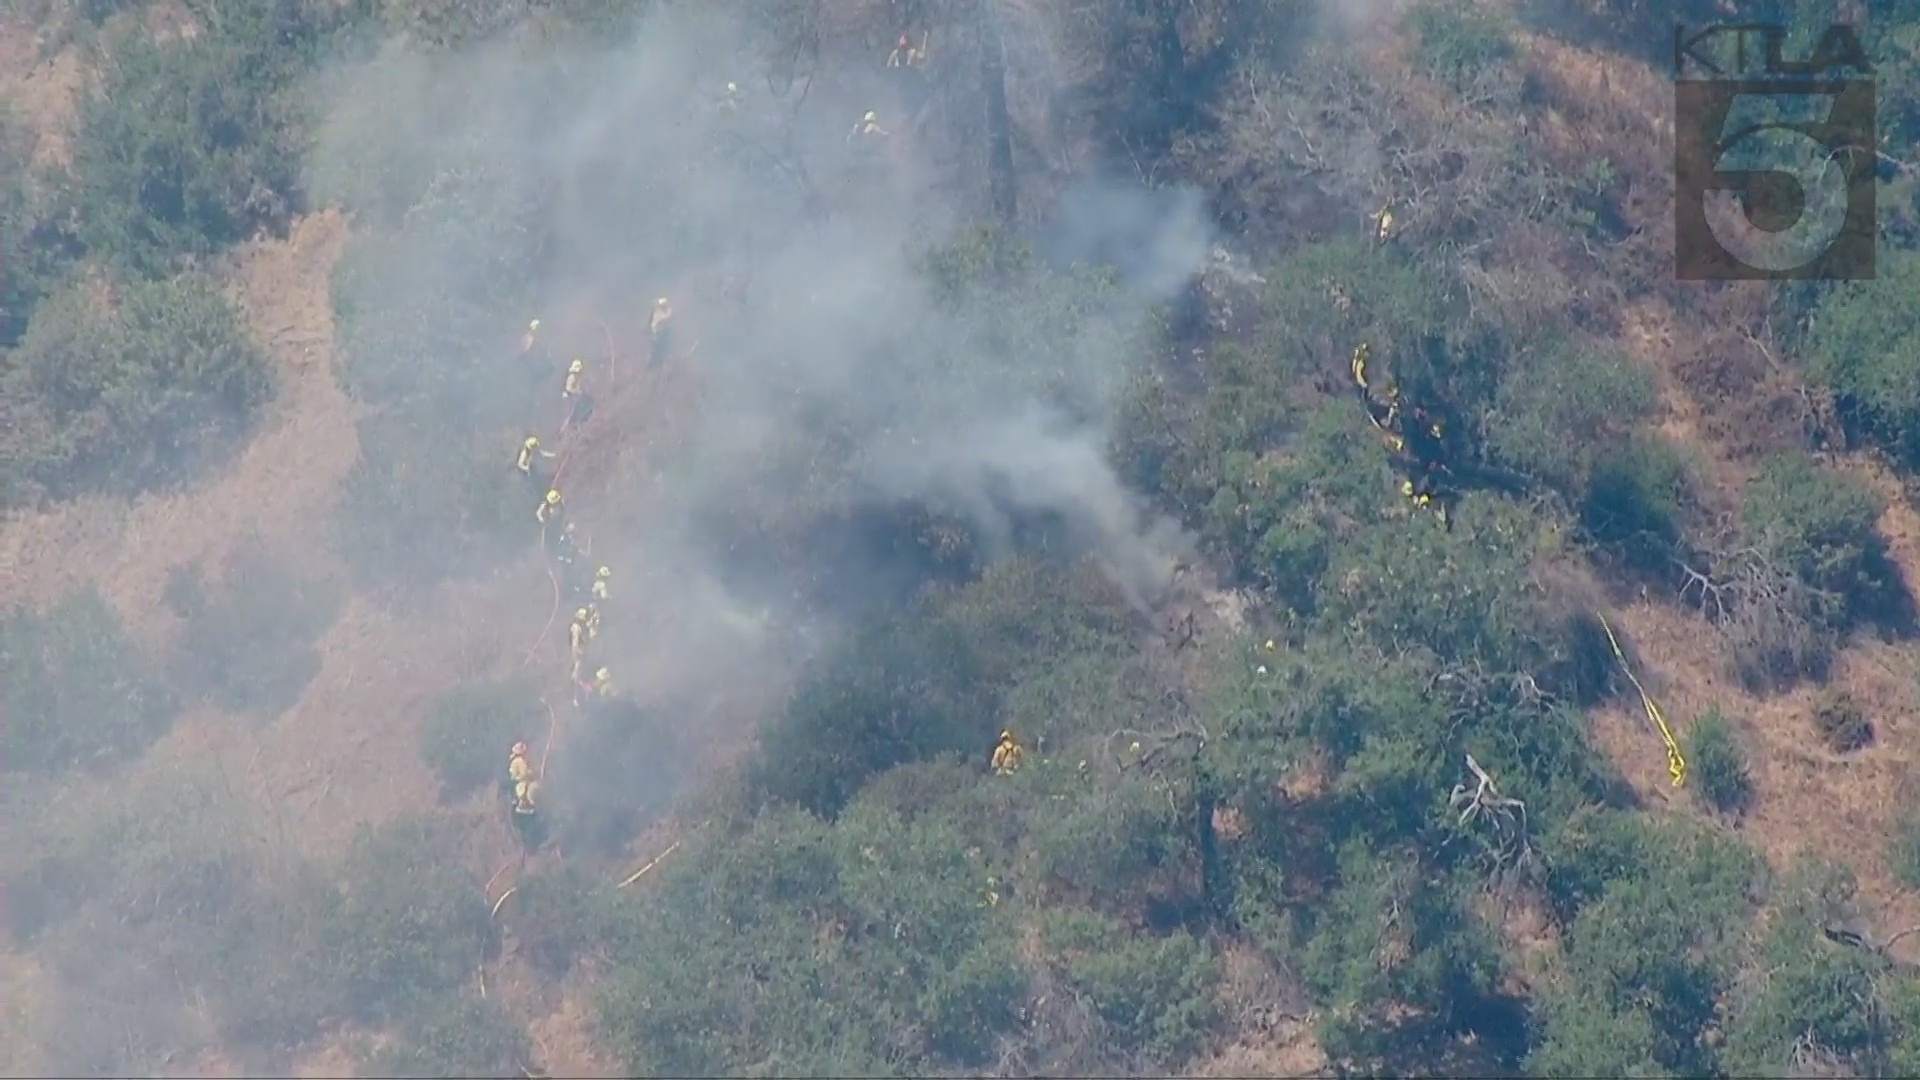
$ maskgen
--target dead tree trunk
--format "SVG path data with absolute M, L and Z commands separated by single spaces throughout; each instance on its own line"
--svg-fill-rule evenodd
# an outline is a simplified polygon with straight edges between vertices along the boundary
M 1011 124 L 1006 97 L 1004 44 L 994 10 L 995 0 L 976 0 L 981 59 L 981 72 L 987 125 L 989 190 L 992 209 L 1001 226 L 1009 231 L 1014 227 L 1017 215 L 1017 191 L 1013 160 Z

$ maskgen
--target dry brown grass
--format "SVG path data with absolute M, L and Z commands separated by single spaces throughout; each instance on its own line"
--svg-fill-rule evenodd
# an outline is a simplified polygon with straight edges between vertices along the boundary
M 50 44 L 41 30 L 16 19 L 0 16 L 0 98 L 9 106 L 14 118 L 24 124 L 31 139 L 31 163 L 38 167 L 62 167 L 70 161 L 72 129 L 87 79 L 87 65 L 77 49 L 69 47 L 56 50 L 43 58 Z

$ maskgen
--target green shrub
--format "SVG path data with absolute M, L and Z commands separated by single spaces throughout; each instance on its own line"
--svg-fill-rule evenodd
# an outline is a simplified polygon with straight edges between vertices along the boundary
M 1618 351 L 1558 340 L 1516 356 L 1503 372 L 1490 427 L 1489 448 L 1501 461 L 1558 489 L 1577 504 L 1583 499 L 1597 458 L 1621 442 L 1653 405 L 1655 389 L 1651 373 Z
M 420 757 L 438 777 L 442 801 L 458 800 L 494 781 L 505 782 L 508 750 L 517 738 L 539 746 L 547 727 L 547 717 L 536 688 L 528 679 L 517 678 L 490 683 L 458 686 L 436 698 L 420 731 Z
M 364 1075 L 383 1077 L 513 1077 L 531 1062 L 531 1044 L 524 1030 L 510 1012 L 492 1000 L 458 994 L 450 994 L 416 1006 L 416 1013 L 396 1040 L 363 1057 Z
M 1670 570 L 1669 558 L 1683 537 L 1687 512 L 1692 508 L 1694 479 L 1688 462 L 1677 445 L 1657 434 L 1638 434 L 1619 445 L 1602 448 L 1593 457 L 1577 512 L 1584 530 L 1593 541 L 1620 551 L 1630 565 L 1647 570 Z
M 1890 451 L 1906 469 L 1920 468 L 1920 297 L 1903 285 L 1920 276 L 1920 253 L 1890 252 L 1877 280 L 1836 285 L 1817 306 L 1805 344 L 1807 367 L 1833 390 L 1845 420 L 1857 432 Z
M 1716 708 L 1696 720 L 1685 739 L 1686 755 L 1695 793 L 1712 808 L 1725 812 L 1737 812 L 1744 809 L 1752 793 L 1751 777 L 1744 755 L 1731 726 Z
M 9 771 L 55 772 L 79 766 L 106 766 L 136 756 L 169 728 L 178 711 L 178 701 L 166 688 L 153 664 L 124 630 L 117 615 L 96 591 L 89 589 L 69 596 L 42 616 L 17 610 L 0 620 L 0 683 L 4 683 L 8 721 L 0 731 L 0 764 Z
M 786 1076 L 801 1068 L 835 1067 L 902 1075 L 983 1067 L 1000 1036 L 1013 1035 L 1022 986 L 1006 904 L 991 908 L 979 901 L 984 875 L 950 825 L 864 807 L 848 811 L 836 827 L 790 808 L 770 811 L 732 835 L 683 853 L 656 873 L 644 898 L 620 901 L 609 922 L 610 974 L 597 1003 L 601 1035 L 631 1073 L 641 1075 L 740 1075 L 759 1066 Z
M 353 1015 L 370 1020 L 408 1015 L 418 1002 L 466 983 L 494 941 L 494 930 L 480 881 L 465 869 L 457 845 L 463 829 L 455 823 L 434 817 L 400 821 L 359 832 L 342 870 L 343 900 L 323 931 L 330 967 L 344 980 Z
M 1859 1003 L 1875 1000 L 1874 979 L 1887 962 L 1868 950 L 1839 947 L 1822 940 L 1822 931 L 1853 907 L 1855 887 L 1850 874 L 1829 865 L 1802 863 L 1780 885 L 1763 935 L 1758 940 L 1752 963 L 1767 974 L 1726 1025 L 1724 1062 L 1727 1075 L 1745 1076 L 1794 1075 L 1803 1048 L 1828 1057 L 1828 1068 L 1836 1075 L 1878 1075 L 1874 1060 L 1884 1040 L 1883 1017 Z
M 1874 740 L 1874 727 L 1858 704 L 1845 691 L 1828 688 L 1821 693 L 1814 703 L 1812 718 L 1815 731 L 1825 745 L 1836 752 L 1847 753 L 1863 748 Z
M 236 547 L 226 560 L 217 594 L 210 598 L 197 568 L 186 568 L 168 583 L 168 600 L 185 623 L 184 636 L 175 667 L 186 687 L 209 692 L 223 708 L 271 717 L 293 706 L 322 666 L 316 643 L 338 613 L 338 599 L 320 583 L 286 561 L 273 557 L 256 537 Z
M 251 340 L 235 309 L 212 282 L 195 276 L 168 281 L 128 284 L 111 303 L 102 303 L 98 290 L 88 283 L 68 287 L 44 302 L 1 382 L 8 397 L 30 404 L 20 415 L 23 426 L 3 436 L 18 471 L 47 493 L 60 498 L 88 490 L 128 493 L 189 480 L 237 447 L 274 391 L 274 376 L 263 351 Z
M 598 944 L 608 908 L 610 884 L 592 870 L 577 863 L 566 863 L 529 873 L 519 880 L 513 897 L 501 913 L 521 951 L 538 968 L 554 978 L 564 977 L 574 963 Z
M 1833 594 L 1844 606 L 1845 615 L 1855 617 L 1877 611 L 1887 603 L 1886 592 L 1899 588 L 1890 577 L 1883 540 L 1876 527 L 1882 506 L 1873 492 L 1857 478 L 1822 466 L 1805 454 L 1790 454 L 1767 461 L 1744 494 L 1743 520 L 1754 542 L 1808 585 Z
M 27 127 L 12 117 L 7 100 L 0 99 L 0 245 L 0 261 L 0 349 L 18 345 L 38 304 L 56 285 L 78 253 L 67 231 L 60 192 L 44 190 L 52 185 L 37 184 L 30 168 L 31 141 Z M 28 403 L 8 400 L 0 409 L 24 409 Z M 8 496 L 2 505 L 11 505 L 14 500 Z
M 74 172 L 80 234 L 89 249 L 133 273 L 157 277 L 177 268 L 182 259 L 209 255 L 299 208 L 298 182 L 306 119 L 296 83 L 330 32 L 352 15 L 352 7 L 299 0 L 219 0 L 202 6 L 203 26 L 195 36 L 163 42 L 152 39 L 142 27 L 115 38 L 99 90 L 83 104 L 74 149 Z
M 346 505 L 336 520 L 341 551 L 357 583 L 402 606 L 421 602 L 442 580 L 483 574 L 513 555 L 531 550 L 539 542 L 541 527 L 533 515 L 538 496 L 499 454 L 501 440 L 491 437 L 457 439 L 409 424 L 401 416 L 378 416 L 360 424 L 361 457 L 347 479 Z
M 1160 938 L 1144 938 L 1128 932 L 1122 923 L 1070 909 L 1056 913 L 1043 924 L 1043 937 L 1068 986 L 1084 997 L 1100 1021 L 1101 1040 L 1124 1057 L 1137 1056 L 1162 1069 L 1175 1069 L 1200 1047 L 1219 1015 L 1215 994 L 1220 969 L 1209 944 L 1181 930 Z
M 1357 842 L 1340 850 L 1338 886 L 1317 914 L 1315 928 L 1300 959 L 1300 972 L 1316 999 L 1329 1006 L 1318 1035 L 1329 1057 L 1365 1068 L 1403 1055 L 1405 1042 L 1453 1030 L 1491 992 L 1498 965 L 1491 938 L 1475 916 L 1463 907 L 1459 882 L 1430 878 L 1412 857 L 1374 853 Z
M 1431 74 L 1463 89 L 1484 73 L 1510 62 L 1517 54 L 1511 35 L 1510 21 L 1501 10 L 1488 8 L 1465 0 L 1434 0 L 1413 8 L 1406 16 L 1411 28 L 1418 37 L 1418 58 Z

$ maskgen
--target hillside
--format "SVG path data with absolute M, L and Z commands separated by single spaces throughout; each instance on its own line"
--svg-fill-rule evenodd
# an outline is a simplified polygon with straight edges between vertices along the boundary
M 1381 0 L 564 0 L 542 5 L 361 0 L 0 0 L 0 770 L 0 1019 L 8 1075 L 1103 1075 L 1896 1076 L 1920 1072 L 1920 637 L 1920 396 L 1920 15 L 1888 1 L 1751 5 L 1802 56 L 1834 19 L 1857 26 L 1876 78 L 1878 153 L 1846 158 L 1854 193 L 1874 188 L 1875 280 L 1676 281 L 1676 137 L 1670 27 L 1727 17 L 1710 1 Z M 517 832 L 507 748 L 524 740 L 538 780 L 536 833 Z M 568 629 L 604 565 L 603 619 L 573 682 Z M 1021 746 L 1017 768 L 989 767 L 1003 731 Z

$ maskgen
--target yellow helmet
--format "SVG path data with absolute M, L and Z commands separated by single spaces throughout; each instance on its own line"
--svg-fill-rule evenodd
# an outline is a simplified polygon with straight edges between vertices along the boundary
M 1413 493 L 1413 483 L 1409 480 L 1404 480 L 1401 485 L 1401 491 L 1403 495 L 1411 496 Z
M 604 565 L 598 568 L 596 575 L 597 579 L 605 580 L 611 578 L 611 571 L 610 567 Z
M 526 756 L 529 752 L 528 744 L 524 741 L 516 741 L 512 746 L 510 752 L 511 756 L 516 757 L 521 757 Z
M 726 85 L 727 92 L 730 94 L 737 93 L 738 88 L 736 83 L 729 81 Z
M 659 297 L 656 301 L 656 308 L 664 308 L 668 307 L 668 299 L 665 297 Z
M 595 677 L 596 681 L 603 682 L 610 680 L 610 672 L 608 668 L 603 666 L 595 672 Z
M 561 501 L 561 496 L 557 489 L 550 489 L 545 496 L 545 501 L 548 505 L 555 506 L 559 505 Z
M 863 115 L 862 122 L 870 124 L 877 122 L 877 112 L 870 110 Z
M 588 620 L 590 613 L 586 607 L 581 607 L 575 612 L 574 619 L 578 622 L 584 622 Z
M 541 325 L 541 320 L 535 319 L 530 321 L 529 326 L 529 331 L 537 331 Z
M 1013 737 L 1010 730 L 1003 729 L 999 736 L 1001 741 L 1012 741 Z
M 576 358 L 569 364 L 569 373 L 580 373 L 584 370 L 584 365 L 581 359 Z
M 539 445 L 538 437 L 528 436 L 522 445 L 529 450 L 537 449 Z

